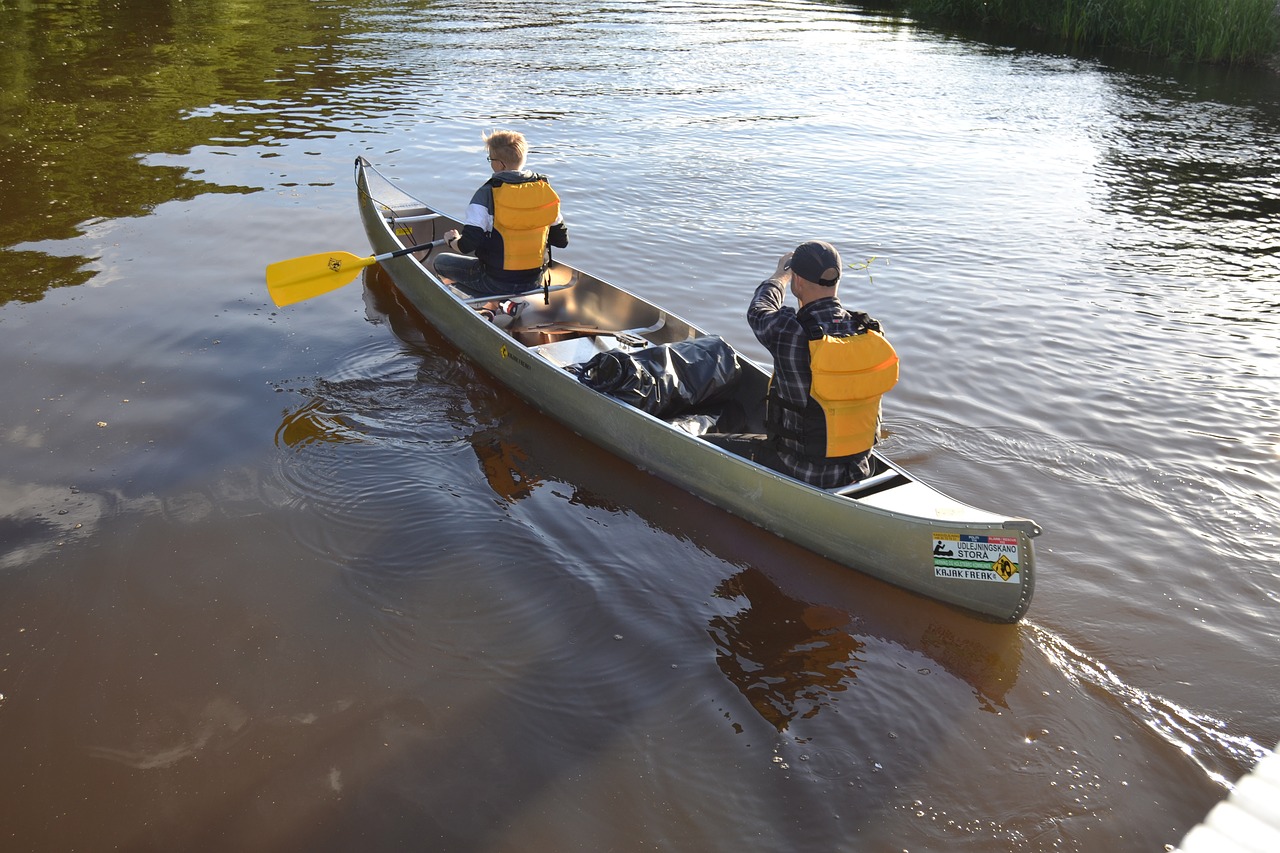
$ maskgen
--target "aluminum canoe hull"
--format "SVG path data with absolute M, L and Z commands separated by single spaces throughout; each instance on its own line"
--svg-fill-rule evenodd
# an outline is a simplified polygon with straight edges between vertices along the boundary
M 861 494 L 841 495 L 813 487 L 732 454 L 684 430 L 582 384 L 561 362 L 565 345 L 531 343 L 528 334 L 513 336 L 484 319 L 471 303 L 441 282 L 420 257 L 405 255 L 382 262 L 392 281 L 412 306 L 456 348 L 527 403 L 587 439 L 635 465 L 777 535 L 836 562 L 898 586 L 1002 622 L 1018 621 L 1031 605 L 1035 574 L 1033 539 L 1041 531 L 1034 521 L 979 509 L 950 498 L 877 455 L 888 482 Z M 649 331 L 644 336 L 652 343 L 667 343 L 708 334 L 683 319 L 631 293 L 571 267 L 554 264 L 551 292 L 528 295 L 529 308 L 519 321 L 527 327 Z M 380 254 L 432 240 L 460 223 L 402 191 L 360 157 L 355 166 L 361 216 L 373 250 Z M 761 397 L 769 375 L 744 357 L 743 398 Z M 613 337 L 584 336 L 596 347 L 607 347 Z

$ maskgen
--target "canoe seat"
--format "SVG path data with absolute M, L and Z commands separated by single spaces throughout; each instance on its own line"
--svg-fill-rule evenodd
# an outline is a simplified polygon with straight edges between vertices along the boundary
M 857 482 L 826 490 L 830 493 L 839 496 L 853 496 L 880 489 L 895 479 L 902 476 L 898 471 L 891 468 Z
M 434 220 L 442 217 L 442 214 L 435 213 L 407 216 L 397 216 L 394 211 L 389 211 L 383 210 L 383 217 L 393 224 L 415 223 Z

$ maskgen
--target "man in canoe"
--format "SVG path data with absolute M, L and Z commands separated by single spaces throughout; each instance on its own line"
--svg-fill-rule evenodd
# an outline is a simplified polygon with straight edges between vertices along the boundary
M 549 259 L 548 246 L 566 247 L 569 234 L 560 213 L 560 200 L 545 176 L 524 169 L 528 146 L 524 136 L 516 131 L 498 130 L 483 136 L 493 175 L 474 194 L 468 207 L 462 231 L 452 230 L 443 235 L 451 252 L 437 256 L 434 263 L 437 274 L 472 296 L 502 295 L 520 293 L 541 287 L 545 266 Z
M 882 334 L 880 324 L 863 312 L 850 312 L 841 305 L 837 294 L 842 265 L 837 249 L 823 241 L 807 241 L 780 259 L 775 274 L 757 287 L 748 311 L 748 322 L 757 338 L 774 358 L 774 374 L 770 386 L 766 418 L 768 437 L 777 459 L 758 459 L 794 477 L 821 488 L 836 488 L 862 479 L 870 475 L 870 452 L 880 431 L 880 398 L 898 379 L 898 357 Z M 785 305 L 787 287 L 798 301 L 798 310 Z

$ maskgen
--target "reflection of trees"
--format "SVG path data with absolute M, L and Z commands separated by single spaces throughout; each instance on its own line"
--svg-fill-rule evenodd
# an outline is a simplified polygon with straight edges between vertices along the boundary
M 806 604 L 787 596 L 759 570 L 747 568 L 722 582 L 715 590 L 716 597 L 743 601 L 743 607 L 734 614 L 713 617 L 709 632 L 717 647 L 717 663 L 728 678 L 742 693 L 761 716 L 781 732 L 786 730 L 794 718 L 809 719 L 833 702 L 833 695 L 845 691 L 856 677 L 859 662 L 857 653 L 865 644 L 843 629 L 850 616 L 832 608 Z
M 216 138 L 221 145 L 261 144 L 263 137 L 301 136 L 307 128 L 291 131 L 260 111 L 207 111 L 210 105 L 254 101 L 296 101 L 350 79 L 335 57 L 333 33 L 339 31 L 341 8 L 308 0 L 243 3 L 232 0 L 63 0 L 0 5 L 0 300 L 38 301 L 49 288 L 83 283 L 91 277 L 83 258 L 50 258 L 35 252 L 9 252 L 2 249 L 22 242 L 72 237 L 78 224 L 94 219 L 143 215 L 165 201 L 191 198 L 206 192 L 239 192 L 193 179 L 185 168 L 144 164 L 140 157 L 155 153 L 180 153 Z

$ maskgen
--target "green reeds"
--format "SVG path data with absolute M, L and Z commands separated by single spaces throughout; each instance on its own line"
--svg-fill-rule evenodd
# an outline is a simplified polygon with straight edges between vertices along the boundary
M 1081 46 L 1091 45 L 1117 47 L 1149 54 L 1193 61 L 1241 63 L 1262 61 L 1275 54 L 1280 45 L 1276 0 L 906 0 L 912 11 L 924 20 L 933 17 L 959 22 L 991 23 L 1043 32 Z

